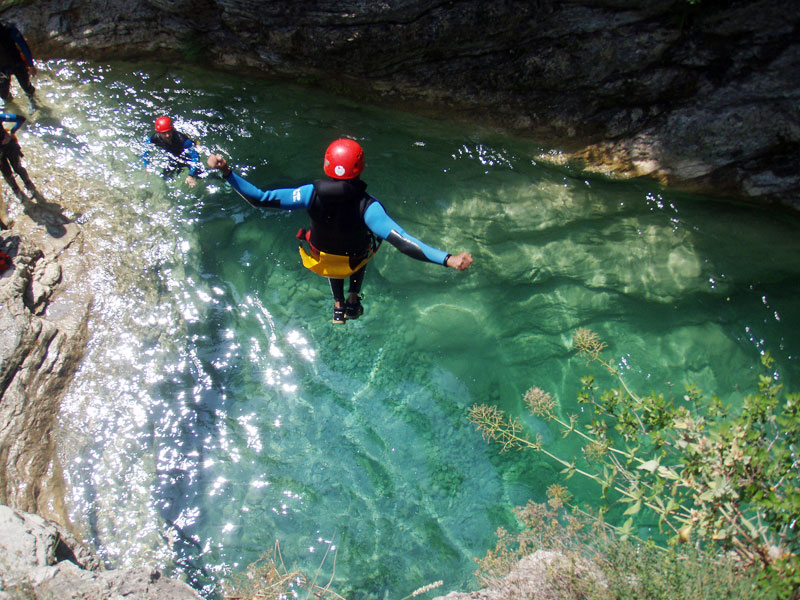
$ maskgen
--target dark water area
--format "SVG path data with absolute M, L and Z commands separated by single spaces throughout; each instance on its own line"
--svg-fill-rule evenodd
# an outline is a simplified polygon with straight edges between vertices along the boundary
M 19 137 L 44 194 L 75 198 L 65 209 L 85 227 L 96 299 L 88 355 L 62 407 L 62 456 L 72 520 L 112 567 L 151 563 L 186 579 L 210 598 L 219 594 L 219 578 L 242 569 L 279 541 L 284 559 L 327 582 L 335 569 L 333 588 L 349 598 L 399 599 L 420 586 L 443 578 L 442 592 L 473 587 L 474 557 L 486 554 L 498 526 L 512 526 L 511 507 L 543 498 L 548 485 L 560 481 L 559 467 L 538 456 L 496 453 L 466 419 L 471 404 L 488 401 L 519 417 L 555 451 L 573 452 L 548 425 L 523 413 L 521 396 L 534 384 L 557 396 L 565 413 L 579 411 L 575 398 L 587 366 L 570 350 L 574 330 L 588 327 L 602 336 L 629 384 L 642 392 L 681 390 L 688 381 L 734 405 L 756 385 L 763 351 L 777 359 L 774 375 L 796 390 L 800 376 L 800 243 L 797 217 L 680 193 L 646 181 L 615 181 L 560 163 L 558 150 L 475 126 L 365 106 L 303 88 L 169 66 L 54 61 L 43 68 L 38 81 L 42 104 Z M 261 188 L 301 185 L 321 176 L 323 149 L 337 136 L 355 137 L 365 147 L 369 189 L 406 230 L 437 248 L 474 253 L 474 267 L 462 273 L 410 259 L 386 244 L 367 268 L 363 317 L 339 327 L 330 323 L 332 302 L 326 281 L 301 267 L 294 235 L 307 216 L 250 208 L 215 174 L 204 174 L 195 188 L 144 170 L 139 157 L 155 118 L 164 112 L 199 145 L 201 157 L 218 151 Z M 569 487 L 580 501 L 596 502 L 597 489 L 572 479 Z

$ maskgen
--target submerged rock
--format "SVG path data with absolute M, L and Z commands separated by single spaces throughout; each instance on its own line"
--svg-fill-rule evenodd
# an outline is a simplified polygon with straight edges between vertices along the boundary
M 264 3 L 249 0 L 150 0 L 141 4 L 115 0 L 48 0 L 8 9 L 2 16 L 19 22 L 38 57 L 174 59 L 224 69 L 248 69 L 353 95 L 369 102 L 388 102 L 441 114 L 479 117 L 557 145 L 594 168 L 630 176 L 646 176 L 689 190 L 800 207 L 800 169 L 796 158 L 800 143 L 800 46 L 795 38 L 800 16 L 792 0 L 733 0 L 727 3 L 660 0 L 645 3 L 631 0 L 542 0 L 535 2 L 460 0 L 433 3 L 421 0 L 362 1 L 280 0 Z

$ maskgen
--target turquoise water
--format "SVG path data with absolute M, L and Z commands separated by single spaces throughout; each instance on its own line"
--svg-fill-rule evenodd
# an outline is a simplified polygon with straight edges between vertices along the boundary
M 573 330 L 587 326 L 602 335 L 631 384 L 640 389 L 680 389 L 689 380 L 735 404 L 758 376 L 759 355 L 768 349 L 777 360 L 776 376 L 797 389 L 800 375 L 800 247 L 797 218 L 683 194 L 648 182 L 617 182 L 561 164 L 558 150 L 475 126 L 372 108 L 302 88 L 174 67 L 52 61 L 38 77 L 42 104 L 20 136 L 31 173 L 44 194 L 83 224 L 93 268 L 88 281 L 97 296 L 87 357 L 61 409 L 62 459 L 72 520 L 112 566 L 152 563 L 186 579 L 210 598 L 219 592 L 218 579 L 249 564 L 278 540 L 286 564 L 295 563 L 350 598 L 399 599 L 421 586 L 443 578 L 441 592 L 472 587 L 473 559 L 492 547 L 494 529 L 511 523 L 510 509 L 530 498 L 542 500 L 559 469 L 536 456 L 497 455 L 466 420 L 466 411 L 474 402 L 490 402 L 519 415 L 554 448 L 569 451 L 553 430 L 521 412 L 521 396 L 532 384 L 546 388 L 571 411 L 585 365 L 570 350 Z M 195 188 L 143 171 L 138 157 L 155 117 L 165 111 L 200 144 L 202 156 L 218 150 L 258 185 L 277 187 L 309 182 L 321 175 L 322 154 L 328 142 L 344 134 L 358 138 L 366 149 L 369 188 L 408 231 L 438 248 L 473 252 L 475 265 L 462 273 L 411 260 L 387 244 L 367 269 L 363 317 L 342 327 L 330 324 L 331 302 L 326 281 L 302 269 L 293 236 L 306 216 L 253 209 L 210 175 Z M 577 498 L 591 502 L 597 490 L 571 482 Z

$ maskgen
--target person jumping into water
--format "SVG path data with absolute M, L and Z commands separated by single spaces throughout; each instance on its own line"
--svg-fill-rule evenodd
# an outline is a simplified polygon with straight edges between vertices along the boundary
M 174 129 L 171 119 L 167 116 L 159 116 L 155 122 L 155 132 L 150 138 L 142 156 L 146 170 L 149 162 L 150 143 L 165 150 L 170 154 L 168 166 L 164 170 L 163 175 L 171 175 L 177 173 L 185 167 L 189 167 L 189 173 L 184 182 L 190 187 L 194 187 L 197 182 L 195 176 L 199 170 L 199 157 L 195 147 L 195 143 L 186 135 Z M 187 156 L 189 160 L 185 161 Z
M 466 270 L 474 260 L 467 251 L 454 255 L 429 246 L 405 232 L 397 223 L 390 218 L 379 201 L 365 191 L 367 186 L 360 178 L 364 165 L 364 151 L 358 143 L 350 139 L 339 139 L 330 144 L 325 153 L 323 171 L 328 178 L 295 188 L 262 190 L 232 171 L 220 154 L 212 154 L 207 161 L 209 167 L 219 169 L 225 179 L 247 202 L 256 207 L 280 208 L 286 210 L 306 209 L 311 221 L 309 230 L 301 229 L 297 236 L 301 241 L 300 254 L 305 267 L 328 278 L 334 299 L 333 324 L 344 324 L 347 319 L 356 319 L 364 313 L 360 294 L 367 263 L 375 253 L 382 240 L 386 240 L 406 255 L 419 260 L 438 264 L 458 270 Z M 349 277 L 349 296 L 345 299 L 343 281 Z
M 15 179 L 12 170 L 17 174 L 34 197 L 38 193 L 26 170 L 22 165 L 23 154 L 15 134 L 27 119 L 23 116 L 10 113 L 0 113 L 0 150 L 0 171 L 15 195 L 21 199 L 26 199 Z M 6 130 L 2 123 L 11 122 L 15 123 L 10 131 Z

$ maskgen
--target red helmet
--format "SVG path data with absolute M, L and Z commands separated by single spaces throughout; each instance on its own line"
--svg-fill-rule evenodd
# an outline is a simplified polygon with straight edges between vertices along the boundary
M 362 172 L 364 168 L 364 155 L 363 150 L 359 144 L 353 140 L 349 139 L 340 139 L 331 143 L 326 151 L 324 161 L 324 171 L 327 176 L 336 179 L 350 179 L 358 177 Z
M 172 130 L 172 123 L 169 117 L 165 116 L 161 116 L 155 120 L 155 130 L 160 133 L 167 132 Z

